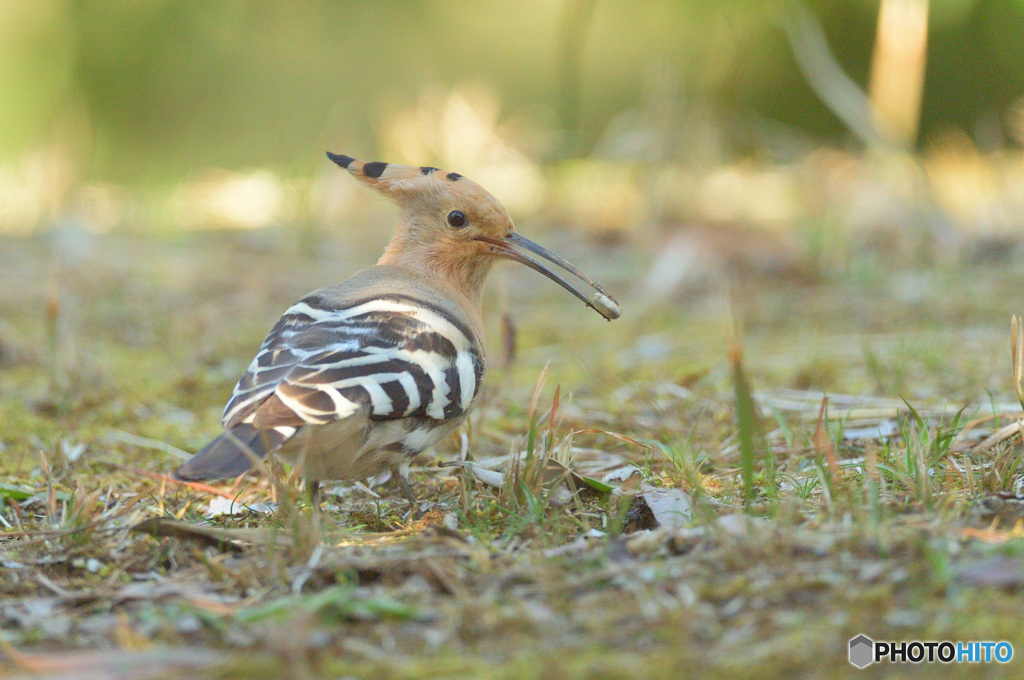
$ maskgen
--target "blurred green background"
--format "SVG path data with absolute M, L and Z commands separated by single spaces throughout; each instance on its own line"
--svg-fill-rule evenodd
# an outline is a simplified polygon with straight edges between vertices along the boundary
M 0 3 L 0 162 L 9 163 L 41 145 L 61 143 L 83 179 L 134 183 L 174 181 L 204 167 L 272 166 L 287 174 L 310 174 L 320 169 L 325 145 L 358 155 L 379 151 L 388 117 L 415 106 L 426 91 L 475 82 L 493 90 L 505 117 L 547 134 L 529 152 L 544 159 L 593 153 L 628 112 L 658 113 L 656 101 L 670 99 L 676 109 L 733 122 L 721 143 L 724 153 L 741 156 L 759 149 L 753 129 L 771 124 L 818 143 L 841 143 L 847 133 L 834 115 L 818 100 L 801 75 L 779 23 L 790 4 L 771 0 L 651 0 L 639 3 L 582 0 L 505 2 L 204 2 L 179 0 L 6 2 Z M 1007 116 L 1024 89 L 1024 4 L 1014 0 L 932 0 L 920 143 L 950 127 L 961 128 L 990 146 L 1006 140 Z M 858 83 L 867 83 L 879 6 L 872 0 L 816 0 L 810 3 L 841 65 Z M 664 147 L 628 149 L 640 160 L 657 161 Z
M 503 199 L 518 217 L 538 216 L 609 233 L 652 224 L 713 221 L 792 228 L 843 198 L 816 195 L 826 174 L 850 161 L 858 168 L 865 148 L 879 146 L 920 157 L 928 192 L 955 223 L 1015 228 L 1020 198 L 1005 188 L 1017 175 L 1019 145 L 1024 136 L 1024 3 L 1019 0 L 812 0 L 651 1 L 636 3 L 584 0 L 504 2 L 260 2 L 7 0 L 0 10 L 0 232 L 26 233 L 71 218 L 98 232 L 114 228 L 254 226 L 332 222 L 363 200 L 330 176 L 324 149 L 395 162 L 438 165 L 471 175 Z M 882 170 L 882 183 L 903 197 L 917 200 L 920 180 Z M 858 186 L 845 169 L 837 176 L 844 195 L 877 193 L 868 182 Z M 975 168 L 978 154 L 1002 154 L 996 177 Z M 886 127 L 864 102 L 869 101 L 899 128 L 877 138 L 871 130 Z M 820 149 L 840 153 L 822 162 Z

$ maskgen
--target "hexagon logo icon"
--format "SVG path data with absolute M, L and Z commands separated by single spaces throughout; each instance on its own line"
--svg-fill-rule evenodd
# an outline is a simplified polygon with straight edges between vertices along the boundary
M 848 659 L 851 664 L 860 669 L 862 669 L 874 662 L 873 648 L 874 644 L 873 640 L 862 634 L 861 634 L 849 640 L 849 652 Z

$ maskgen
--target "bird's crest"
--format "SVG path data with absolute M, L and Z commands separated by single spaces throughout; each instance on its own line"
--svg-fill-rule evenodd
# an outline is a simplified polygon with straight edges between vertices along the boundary
M 610 320 L 620 316 L 619 304 L 598 284 L 572 264 L 516 232 L 511 218 L 500 201 L 477 184 L 459 174 L 428 166 L 409 166 L 380 162 L 363 162 L 348 156 L 327 152 L 328 158 L 367 185 L 393 199 L 402 209 L 404 214 L 398 230 L 378 264 L 398 265 L 444 275 L 457 290 L 468 290 L 478 295 L 494 255 L 522 263 L 556 282 Z M 560 275 L 532 257 L 538 256 L 586 283 L 598 293 L 589 297 L 573 287 Z
M 447 172 L 431 166 L 411 166 L 375 161 L 370 162 L 358 160 L 348 156 L 326 152 L 329 159 L 372 188 L 397 200 L 406 194 L 413 193 L 420 194 L 430 190 L 457 190 L 454 183 L 461 183 L 460 189 L 489 194 L 475 183 L 454 172 Z
M 415 212 L 417 208 L 428 208 L 441 205 L 466 211 L 467 217 L 479 223 L 493 224 L 500 229 L 512 229 L 512 220 L 499 200 L 478 184 L 456 172 L 451 172 L 430 166 L 411 166 L 375 161 L 371 162 L 361 161 L 345 155 L 327 152 L 328 158 L 351 174 L 363 183 L 396 202 L 399 206 Z

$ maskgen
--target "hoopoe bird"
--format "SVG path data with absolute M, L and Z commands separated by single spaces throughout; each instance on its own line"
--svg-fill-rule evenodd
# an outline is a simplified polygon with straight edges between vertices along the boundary
M 523 264 L 550 278 L 609 320 L 620 317 L 619 306 L 603 288 L 570 263 L 520 235 L 503 205 L 482 187 L 455 172 L 377 162 L 365 162 L 328 152 L 328 158 L 366 185 L 392 199 L 401 210 L 396 232 L 376 265 L 358 272 L 344 282 L 313 291 L 289 308 L 271 330 L 225 406 L 222 418 L 224 432 L 176 470 L 176 478 L 189 481 L 235 477 L 251 469 L 256 460 L 273 453 L 301 466 L 315 506 L 319 508 L 319 481 L 367 479 L 391 471 L 415 510 L 417 505 L 406 478 L 409 461 L 456 430 L 466 419 L 478 398 L 486 366 L 481 309 L 482 286 L 494 262 L 503 257 Z M 551 262 L 597 291 L 588 297 L 536 257 Z

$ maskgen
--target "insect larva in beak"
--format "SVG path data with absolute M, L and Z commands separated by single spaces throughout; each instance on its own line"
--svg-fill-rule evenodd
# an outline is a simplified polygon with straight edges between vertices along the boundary
M 619 318 L 621 314 L 621 309 L 617 302 L 608 296 L 598 293 L 592 301 L 592 304 L 597 311 L 608 320 L 613 320 Z

